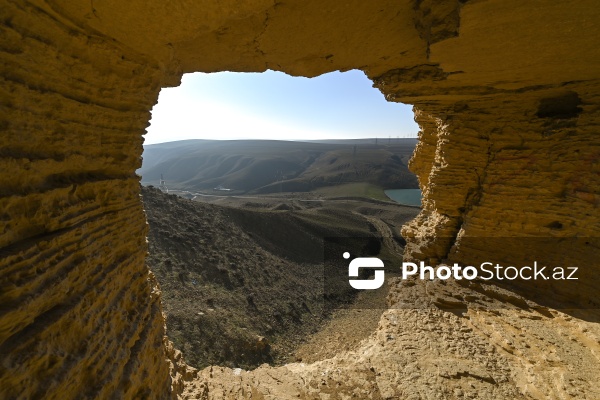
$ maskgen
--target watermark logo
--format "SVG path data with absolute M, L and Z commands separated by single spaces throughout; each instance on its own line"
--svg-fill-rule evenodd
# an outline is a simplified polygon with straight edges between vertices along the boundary
M 383 285 L 385 273 L 383 272 L 384 264 L 381 259 L 374 257 L 361 257 L 353 259 L 349 264 L 348 269 L 348 274 L 350 278 L 359 278 L 359 270 L 362 268 L 370 268 L 374 269 L 374 279 L 349 279 L 349 283 L 354 289 L 363 290 L 371 290 L 378 289 Z M 344 259 L 349 259 L 351 254 L 346 251 L 343 255 Z
M 551 279 L 558 280 L 579 280 L 575 275 L 578 269 L 577 267 L 556 267 L 551 270 L 551 276 L 545 274 L 546 267 L 538 268 L 538 264 L 535 260 L 532 267 L 528 266 L 517 268 L 513 266 L 505 267 L 499 264 L 494 265 L 490 262 L 482 262 L 479 269 L 473 266 L 467 266 L 463 267 L 456 263 L 451 267 L 443 264 L 436 267 L 426 265 L 422 260 L 419 264 L 408 262 L 402 262 L 401 274 L 403 281 L 412 276 L 417 276 L 422 280 L 432 280 L 436 279 L 445 280 L 452 278 L 456 280 L 474 280 L 478 278 L 486 281 L 493 279 L 500 281 L 520 279 L 524 280 L 537 279 L 547 280 Z M 350 262 L 348 268 L 348 277 L 353 278 L 359 278 L 361 268 L 374 269 L 374 279 L 349 279 L 349 283 L 352 288 L 359 290 L 372 290 L 382 288 L 385 279 L 384 264 L 382 260 L 376 257 L 357 257 Z M 350 252 L 344 252 L 343 256 L 346 260 L 350 258 Z M 487 274 L 482 276 L 481 272 Z
M 599 284 L 598 263 L 596 255 L 600 249 L 600 238 L 510 237 L 462 237 L 450 250 L 443 260 L 425 258 L 419 253 L 412 252 L 404 259 L 397 247 L 392 248 L 390 240 L 395 240 L 399 246 L 406 245 L 400 238 L 354 237 L 337 237 L 326 237 L 323 243 L 323 293 L 324 307 L 329 310 L 344 308 L 387 309 L 397 298 L 393 296 L 389 297 L 385 291 L 390 287 L 398 288 L 404 293 L 410 293 L 408 297 L 400 302 L 403 306 L 426 307 L 427 302 L 420 302 L 420 296 L 430 296 L 429 292 L 421 293 L 422 286 L 428 289 L 467 292 L 471 291 L 476 298 L 482 297 L 480 304 L 486 307 L 504 307 L 510 304 L 484 299 L 488 286 L 506 289 L 530 301 L 544 305 L 550 303 L 569 309 L 575 308 L 588 309 L 598 307 L 598 302 L 589 295 Z
M 455 262 L 452 267 L 444 264 L 434 267 L 427 265 L 422 261 L 417 265 L 416 263 L 406 262 L 402 262 L 402 279 L 406 279 L 410 276 L 417 276 L 422 280 L 432 280 L 436 279 L 446 280 L 450 278 L 457 280 L 471 280 L 480 279 L 486 281 L 493 279 L 497 281 L 508 280 L 515 280 L 519 279 L 524 280 L 547 280 L 551 279 L 556 280 L 578 280 L 579 278 L 575 276 L 579 268 L 577 267 L 554 267 L 552 268 L 545 266 L 539 268 L 537 260 L 529 265 L 519 267 L 513 266 L 504 266 L 498 263 L 493 263 L 488 261 L 482 262 L 478 268 L 471 266 L 461 266 Z

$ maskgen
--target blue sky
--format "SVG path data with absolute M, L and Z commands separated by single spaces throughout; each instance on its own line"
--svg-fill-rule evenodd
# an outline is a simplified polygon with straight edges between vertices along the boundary
M 418 130 L 410 105 L 387 102 L 384 97 L 361 71 L 355 70 L 343 73 L 334 72 L 313 78 L 292 77 L 279 72 L 269 71 L 262 73 L 240 73 L 224 72 L 211 74 L 197 73 L 184 75 L 180 87 L 162 89 L 157 104 L 153 109 L 151 122 L 144 144 L 149 144 L 188 139 L 259 139 L 304 140 L 377 137 L 416 137 Z

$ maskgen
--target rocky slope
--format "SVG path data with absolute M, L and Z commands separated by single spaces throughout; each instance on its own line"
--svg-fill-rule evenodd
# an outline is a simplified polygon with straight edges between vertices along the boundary
M 190 365 L 201 368 L 211 365 L 250 368 L 261 364 L 286 361 L 301 342 L 318 330 L 330 313 L 324 306 L 323 239 L 332 236 L 377 237 L 382 235 L 371 221 L 374 217 L 333 205 L 323 205 L 291 211 L 248 208 L 233 208 L 201 203 L 166 194 L 152 187 L 142 187 L 144 206 L 149 225 L 149 245 L 148 266 L 160 283 L 169 337 L 177 348 L 183 350 Z M 394 223 L 400 225 L 416 215 L 417 210 L 406 207 L 387 205 L 388 213 L 396 212 Z M 352 298 L 352 293 L 338 292 L 339 301 Z M 355 207 L 367 214 L 370 207 Z
M 318 399 L 327 396 L 334 398 L 387 399 L 405 398 L 482 399 L 597 399 L 600 395 L 596 383 L 600 376 L 597 366 L 600 347 L 600 333 L 597 310 L 572 313 L 565 313 L 531 303 L 526 307 L 511 304 L 526 301 L 516 295 L 493 287 L 464 287 L 455 283 L 432 282 L 427 284 L 412 281 L 399 284 L 389 297 L 390 309 L 383 314 L 378 327 L 369 337 L 346 351 L 340 351 L 334 357 L 308 364 L 296 363 L 274 368 L 264 366 L 252 371 L 238 371 L 214 366 L 200 371 L 189 371 L 190 379 L 185 386 L 183 398 L 219 399 L 223 398 L 250 399 Z

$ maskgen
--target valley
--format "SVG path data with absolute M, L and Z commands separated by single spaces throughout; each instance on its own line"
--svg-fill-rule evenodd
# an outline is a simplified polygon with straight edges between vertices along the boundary
M 385 306 L 386 288 L 373 294 L 356 298 L 354 293 L 340 291 L 334 302 L 341 305 L 339 310 L 324 306 L 323 240 L 327 237 L 373 237 L 383 245 L 379 256 L 388 263 L 398 264 L 401 259 L 400 227 L 418 213 L 418 208 L 401 206 L 394 203 L 366 199 L 318 200 L 300 200 L 289 193 L 284 197 L 228 197 L 196 196 L 194 201 L 150 187 L 143 187 L 142 192 L 149 225 L 149 253 L 147 264 L 157 277 L 162 289 L 168 336 L 186 355 L 186 362 L 198 368 L 214 365 L 247 368 L 253 368 L 265 362 L 276 365 L 335 352 L 338 346 L 352 346 L 373 331 Z M 348 335 L 343 327 L 350 321 L 356 323 L 358 317 L 361 334 Z M 346 311 L 344 304 L 350 302 L 355 306 Z
M 359 139 L 340 141 L 328 140 L 313 142 L 301 142 L 266 140 L 189 140 L 149 145 L 144 148 L 143 165 L 138 171 L 144 185 L 159 185 L 162 175 L 169 189 L 193 191 L 209 194 L 226 195 L 289 193 L 318 193 L 328 196 L 374 196 L 380 199 L 386 199 L 383 189 L 419 188 L 416 177 L 407 166 L 416 144 L 416 139 Z

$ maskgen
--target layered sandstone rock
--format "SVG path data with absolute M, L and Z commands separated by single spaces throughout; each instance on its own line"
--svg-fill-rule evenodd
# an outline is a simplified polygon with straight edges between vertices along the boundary
M 403 228 L 403 234 L 410 242 L 405 257 L 434 262 L 448 259 L 466 263 L 477 260 L 490 260 L 510 265 L 536 260 L 549 266 L 578 265 L 579 282 L 559 283 L 552 288 L 553 297 L 563 296 L 554 306 L 566 308 L 599 308 L 597 297 L 598 280 L 597 275 L 600 228 L 598 217 L 600 177 L 600 146 L 594 126 L 600 118 L 597 106 L 598 82 L 561 84 L 557 87 L 531 89 L 525 93 L 505 93 L 480 97 L 467 103 L 457 103 L 427 112 L 425 107 L 418 111 L 418 120 L 422 122 L 421 141 L 411 162 L 424 187 L 423 211 L 413 222 Z M 526 282 L 524 290 L 537 291 L 541 298 L 548 288 Z M 499 107 L 503 113 L 500 117 L 493 111 Z M 520 241 L 505 238 L 522 237 Z
M 198 373 L 186 383 L 182 398 L 223 399 L 311 399 L 334 398 L 383 399 L 558 399 L 563 398 L 594 399 L 600 396 L 597 386 L 600 328 L 595 322 L 529 303 L 530 309 L 522 306 L 527 300 L 493 286 L 466 288 L 451 282 L 410 282 L 398 286 L 390 298 L 390 309 L 384 313 L 375 332 L 354 349 L 312 364 L 290 364 L 277 368 L 264 366 L 252 371 L 242 371 L 212 366 Z
M 134 172 L 139 166 L 143 131 L 161 85 L 161 72 L 156 63 L 124 46 L 80 28 L 64 17 L 27 2 L 4 2 L 0 10 L 2 23 L 1 83 L 2 114 L 0 228 L 1 259 L 0 264 L 0 398 L 163 398 L 170 390 L 169 370 L 162 345 L 164 333 L 157 284 L 144 265 L 146 224 L 139 196 L 139 184 Z
M 140 164 L 142 137 L 160 87 L 178 84 L 183 71 L 261 71 L 272 69 L 309 77 L 335 70 L 362 69 L 389 100 L 414 103 L 421 139 L 412 164 L 424 191 L 423 213 L 404 230 L 409 242 L 407 256 L 437 261 L 472 250 L 499 257 L 501 251 L 456 246 L 465 238 L 481 236 L 599 237 L 599 169 L 599 8 L 594 0 L 564 2 L 501 0 L 396 1 L 272 0 L 200 2 L 31 0 L 4 0 L 1 5 L 0 162 L 0 398 L 165 398 L 183 392 L 203 397 L 318 398 L 320 393 L 355 395 L 359 398 L 428 397 L 481 393 L 487 397 L 598 397 L 589 384 L 599 377 L 581 365 L 598 365 L 597 317 L 588 312 L 563 314 L 541 307 L 537 315 L 521 307 L 500 312 L 478 311 L 465 299 L 467 319 L 438 309 L 449 302 L 423 299 L 432 308 L 386 312 L 380 329 L 359 351 L 316 364 L 260 369 L 249 375 L 216 368 L 199 373 L 188 369 L 164 339 L 158 287 L 144 265 L 146 227 L 135 172 Z M 578 291 L 576 306 L 597 307 L 595 240 L 588 248 L 572 248 L 571 255 L 591 265 L 579 286 L 557 291 L 567 297 Z M 485 291 L 492 301 L 505 302 L 517 295 L 495 296 Z M 390 299 L 398 304 L 401 288 Z M 541 288 L 537 296 L 551 296 Z

